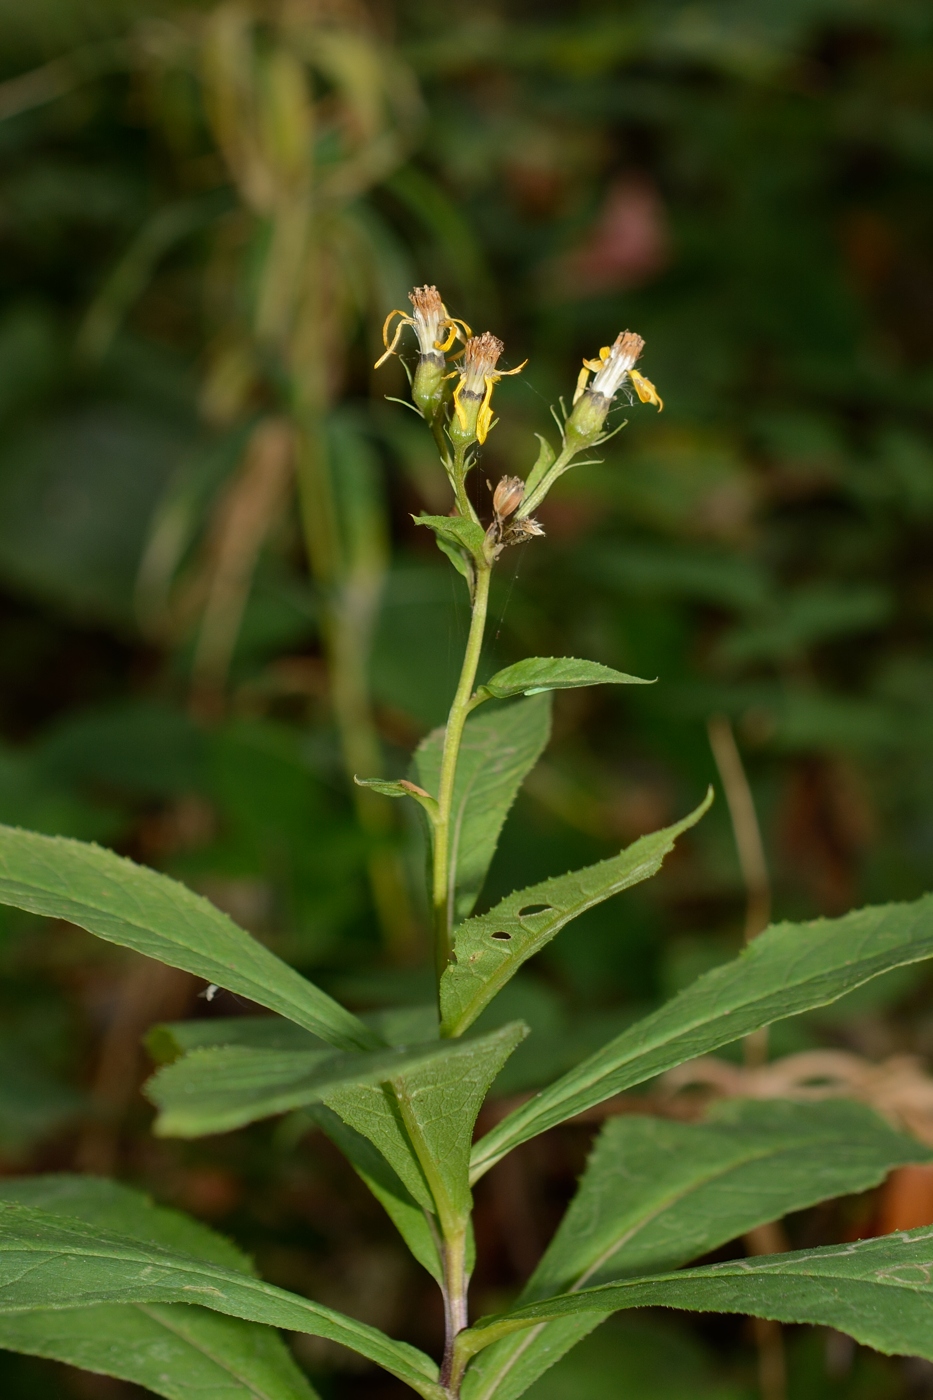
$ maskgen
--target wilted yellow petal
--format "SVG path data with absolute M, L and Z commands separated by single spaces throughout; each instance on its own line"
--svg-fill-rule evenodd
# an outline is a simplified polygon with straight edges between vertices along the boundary
M 660 397 L 653 383 L 637 371 L 633 369 L 629 371 L 630 379 L 641 402 L 654 404 L 660 412 L 663 408 L 663 401 Z

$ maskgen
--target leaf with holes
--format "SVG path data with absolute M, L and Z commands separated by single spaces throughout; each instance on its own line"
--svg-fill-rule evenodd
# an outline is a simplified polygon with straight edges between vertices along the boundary
M 736 959 L 706 974 L 652 1015 L 640 1021 L 509 1115 L 477 1144 L 472 1155 L 474 1181 L 516 1145 L 622 1091 L 773 1022 L 826 1004 L 883 972 L 933 956 L 933 894 L 913 902 L 869 907 L 834 920 L 822 919 L 802 924 L 780 924 L 767 929 Z
M 551 700 L 549 694 L 528 698 L 506 706 L 470 716 L 466 723 L 458 761 L 450 823 L 451 906 L 455 920 L 466 918 L 472 911 L 496 849 L 503 824 L 524 779 L 537 762 L 550 737 Z M 418 784 L 430 792 L 438 792 L 445 730 L 439 728 L 428 735 L 414 754 Z
M 369 1049 L 380 1045 L 379 1037 L 348 1011 L 265 948 L 208 901 L 176 881 L 92 844 L 0 826 L 0 903 L 71 922 L 108 941 L 128 947 L 168 965 L 181 968 L 280 1013 L 340 1049 Z
M 628 684 L 645 685 L 655 683 L 613 669 L 602 664 L 570 658 L 536 658 L 526 659 L 500 671 L 477 690 L 474 704 L 489 699 L 505 699 L 520 695 L 531 695 L 545 691 L 584 687 L 602 684 Z
M 614 1118 L 605 1124 L 570 1207 L 545 1254 L 517 1301 L 519 1305 L 627 1276 L 675 1268 L 760 1225 L 832 1197 L 861 1191 L 879 1183 L 894 1166 L 931 1159 L 931 1152 L 889 1126 L 862 1104 L 841 1101 L 817 1103 L 734 1101 L 721 1106 L 712 1118 L 698 1125 L 645 1117 Z M 464 1388 L 464 1400 L 514 1400 L 601 1320 L 598 1315 L 582 1312 L 506 1338 L 477 1357 Z
M 174 1246 L 166 1247 L 119 1230 L 86 1225 L 68 1217 L 0 1200 L 0 1318 L 41 1309 L 92 1308 L 102 1304 L 196 1304 L 227 1316 L 325 1338 L 355 1351 L 410 1385 L 426 1400 L 446 1400 L 437 1382 L 437 1367 L 429 1357 L 410 1345 L 392 1340 L 376 1328 L 212 1260 L 197 1257 Z
M 642 838 L 615 857 L 513 893 L 488 912 L 467 921 L 454 930 L 454 958 L 442 974 L 440 988 L 443 1035 L 457 1035 L 470 1025 L 526 960 L 548 943 L 565 925 L 591 907 L 656 874 L 679 835 L 695 824 L 712 804 L 711 788 L 703 802 L 681 822 Z
M 193 1393 L 209 1394 L 213 1400 L 315 1400 L 315 1393 L 275 1329 L 187 1304 L 111 1302 L 89 1307 L 36 1308 L 0 1316 L 0 1348 L 40 1356 L 135 1383 L 171 1400 L 189 1400 Z M 251 1275 L 253 1266 L 232 1244 L 206 1227 L 174 1211 L 152 1205 L 143 1195 L 115 1183 L 91 1177 L 38 1176 L 0 1181 L 0 1199 L 46 1210 L 87 1226 L 128 1231 L 137 1238 Z

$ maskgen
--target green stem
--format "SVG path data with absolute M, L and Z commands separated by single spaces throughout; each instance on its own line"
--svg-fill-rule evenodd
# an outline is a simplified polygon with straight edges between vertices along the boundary
M 453 913 L 454 878 L 450 865 L 450 821 L 459 751 L 481 651 L 487 613 L 491 570 L 488 564 L 477 568 L 470 630 L 459 682 L 447 721 L 438 792 L 438 811 L 434 826 L 433 879 L 433 903 L 435 934 L 436 971 L 438 983 L 449 962 L 451 950 L 450 936 Z
M 477 514 L 466 492 L 466 478 L 468 467 L 466 460 L 466 453 L 470 444 L 456 443 L 451 481 L 456 497 L 458 513 L 466 519 L 477 521 Z

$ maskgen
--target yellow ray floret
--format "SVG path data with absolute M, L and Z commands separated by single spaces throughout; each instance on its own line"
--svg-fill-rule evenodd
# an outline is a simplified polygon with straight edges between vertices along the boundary
M 659 412 L 663 410 L 663 402 L 652 382 L 633 368 L 629 373 L 629 377 L 640 401 L 644 403 L 650 403 L 656 406 Z

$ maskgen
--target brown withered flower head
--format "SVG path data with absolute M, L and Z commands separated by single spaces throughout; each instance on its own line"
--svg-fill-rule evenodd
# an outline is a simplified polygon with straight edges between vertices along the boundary
M 653 384 L 634 367 L 644 348 L 643 337 L 627 330 L 620 333 L 612 345 L 602 347 L 598 358 L 584 361 L 578 378 L 573 400 L 573 408 L 566 426 L 566 435 L 581 446 L 591 445 L 599 439 L 613 399 L 625 382 L 629 381 L 641 401 L 653 403 L 659 410 L 663 409 L 663 403 Z

